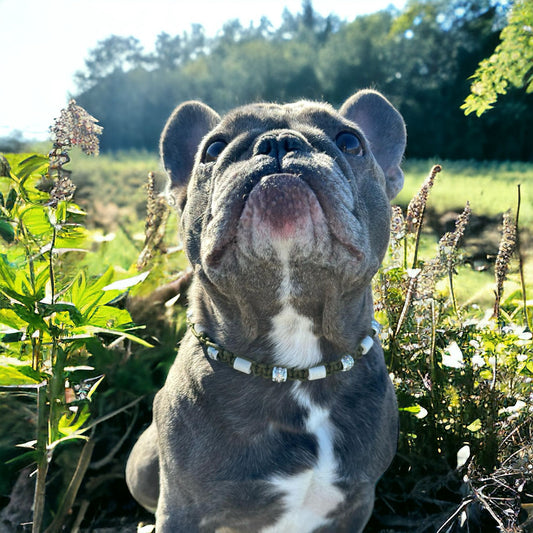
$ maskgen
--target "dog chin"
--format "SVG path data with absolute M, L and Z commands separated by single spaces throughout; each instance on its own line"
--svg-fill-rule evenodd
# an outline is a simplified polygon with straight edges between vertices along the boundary
M 253 188 L 248 197 L 238 222 L 237 235 L 237 244 L 242 253 L 259 257 L 267 257 L 274 251 L 280 259 L 285 259 L 295 254 L 303 258 L 318 253 L 325 253 L 330 247 L 331 239 L 324 212 L 315 194 L 308 184 L 297 176 L 289 174 L 275 174 L 266 176 Z

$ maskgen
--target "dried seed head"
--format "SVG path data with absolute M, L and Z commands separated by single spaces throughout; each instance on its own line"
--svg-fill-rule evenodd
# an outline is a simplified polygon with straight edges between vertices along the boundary
M 432 258 L 432 259 L 425 261 L 418 277 L 415 289 L 415 299 L 422 302 L 434 298 L 435 287 L 437 282 L 442 276 L 444 273 L 444 269 L 442 263 L 439 258 Z
M 99 142 L 98 135 L 102 134 L 103 128 L 97 124 L 98 121 L 81 107 L 76 104 L 75 100 L 71 100 L 66 108 L 62 110 L 59 117 L 55 119 L 54 125 L 50 128 L 54 144 L 62 148 L 68 148 L 74 146 L 79 146 L 86 155 L 97 155 L 99 152 Z
M 392 206 L 391 229 L 391 235 L 394 240 L 397 241 L 401 240 L 405 234 L 405 221 L 403 215 L 402 210 L 400 206 L 395 205 Z
M 156 194 L 155 179 L 155 173 L 149 172 L 147 180 L 147 212 L 145 224 L 145 241 L 143 249 L 138 259 L 137 264 L 138 270 L 143 270 L 153 257 L 156 250 L 165 252 L 163 243 L 166 224 L 169 212 L 169 207 L 164 197 L 160 194 Z
M 449 269 L 453 268 L 457 258 L 457 249 L 460 241 L 463 236 L 471 215 L 471 209 L 468 201 L 463 211 L 458 217 L 455 223 L 455 227 L 454 231 L 445 233 L 439 242 L 439 254 L 442 261 L 446 264 Z
M 406 220 L 408 231 L 412 233 L 416 232 L 421 224 L 428 198 L 429 193 L 434 183 L 436 176 L 443 168 L 439 165 L 434 165 L 431 170 L 429 175 L 425 180 L 417 194 L 413 197 L 408 206 Z
M 50 192 L 50 200 L 49 205 L 53 206 L 57 206 L 58 202 L 63 201 L 70 201 L 73 197 L 76 187 L 74 183 L 70 179 L 68 176 L 63 176 L 58 178 L 54 186 Z
M 516 245 L 516 227 L 509 210 L 503 214 L 503 222 L 502 237 L 500 243 L 495 265 L 496 289 L 496 299 L 494 309 L 494 314 L 498 319 L 499 315 L 499 307 L 503 292 L 503 285 L 507 275 L 510 261 Z

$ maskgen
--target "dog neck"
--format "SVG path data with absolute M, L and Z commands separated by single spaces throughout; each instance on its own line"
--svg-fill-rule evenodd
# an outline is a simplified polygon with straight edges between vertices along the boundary
M 380 325 L 373 319 L 371 334 L 364 337 L 354 354 L 345 354 L 338 360 L 302 369 L 301 365 L 289 368 L 272 364 L 259 363 L 234 354 L 213 341 L 205 332 L 195 326 L 189 319 L 188 324 L 190 330 L 200 343 L 206 356 L 212 360 L 223 363 L 242 373 L 262 377 L 279 383 L 287 381 L 312 381 L 325 378 L 335 373 L 349 371 L 355 366 L 355 361 L 368 353 L 374 344 L 374 339 L 379 335 Z

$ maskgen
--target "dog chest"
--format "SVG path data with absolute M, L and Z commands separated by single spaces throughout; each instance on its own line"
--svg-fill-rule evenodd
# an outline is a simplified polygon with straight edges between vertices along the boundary
M 316 463 L 313 467 L 295 475 L 287 476 L 275 476 L 270 479 L 272 489 L 281 494 L 285 511 L 276 523 L 262 531 L 265 533 L 306 533 L 314 530 L 329 523 L 328 515 L 337 508 L 344 499 L 343 492 L 334 484 L 337 480 L 337 463 L 334 453 L 334 429 L 329 417 L 329 410 L 314 404 L 306 393 L 296 384 L 293 388 L 293 394 L 297 402 L 309 411 L 305 423 L 307 431 L 316 437 L 318 451 Z

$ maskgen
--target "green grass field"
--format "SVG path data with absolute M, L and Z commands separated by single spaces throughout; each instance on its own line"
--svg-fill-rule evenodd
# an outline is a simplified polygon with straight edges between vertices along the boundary
M 533 164 L 517 162 L 494 162 L 409 160 L 404 165 L 405 185 L 396 201 L 405 206 L 422 183 L 433 164 L 441 164 L 442 170 L 437 179 L 429 200 L 429 206 L 441 213 L 452 210 L 461 211 L 468 200 L 474 214 L 492 216 L 500 215 L 510 208 L 514 214 L 517 204 L 517 185 L 521 185 L 521 206 L 520 219 L 522 227 L 529 228 L 533 222 Z

